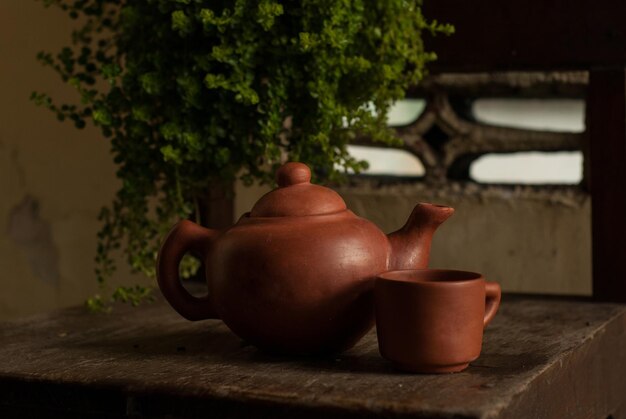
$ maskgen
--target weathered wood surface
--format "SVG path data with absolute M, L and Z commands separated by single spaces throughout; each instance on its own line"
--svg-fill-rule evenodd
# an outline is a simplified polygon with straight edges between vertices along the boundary
M 559 418 L 626 418 L 626 306 L 534 297 L 505 296 L 500 311 L 486 332 L 482 356 L 464 372 L 450 375 L 411 375 L 395 371 L 378 354 L 375 333 L 370 333 L 352 350 L 339 356 L 320 359 L 271 356 L 241 342 L 220 321 L 186 322 L 162 302 L 134 309 L 119 307 L 110 315 L 89 315 L 81 308 L 69 309 L 0 325 L 0 417 L 225 417 L 317 418 L 350 417 Z

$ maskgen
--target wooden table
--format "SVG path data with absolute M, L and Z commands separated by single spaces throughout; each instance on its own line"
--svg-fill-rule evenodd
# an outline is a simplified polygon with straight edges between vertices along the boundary
M 62 310 L 0 325 L 0 417 L 202 417 L 333 418 L 337 417 L 542 418 L 626 418 L 626 305 L 506 295 L 499 313 L 486 331 L 482 356 L 464 372 L 450 375 L 414 375 L 396 372 L 378 354 L 375 332 L 367 335 L 354 349 L 339 356 L 320 359 L 270 356 L 242 342 L 219 321 L 186 322 L 161 301 L 137 308 L 117 307 L 112 314 L 89 314 L 82 308 Z

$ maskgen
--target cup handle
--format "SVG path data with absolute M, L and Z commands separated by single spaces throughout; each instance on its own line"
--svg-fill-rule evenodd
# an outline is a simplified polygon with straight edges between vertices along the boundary
M 487 326 L 492 320 L 495 316 L 500 304 L 501 298 L 501 288 L 499 284 L 495 282 L 486 282 L 485 285 L 486 297 L 486 301 L 484 321 L 484 326 Z
M 164 241 L 159 252 L 157 260 L 157 281 L 163 295 L 173 308 L 186 319 L 194 321 L 198 320 L 219 318 L 211 303 L 208 295 L 203 297 L 195 297 L 185 290 L 180 281 L 179 274 L 179 265 L 186 252 L 190 252 L 203 259 L 211 244 L 218 235 L 217 231 L 207 229 L 187 220 L 182 220 L 174 226 Z

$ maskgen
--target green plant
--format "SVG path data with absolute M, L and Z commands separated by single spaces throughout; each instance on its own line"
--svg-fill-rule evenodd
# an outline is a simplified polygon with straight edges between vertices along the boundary
M 46 6 L 59 6 L 80 24 L 72 34 L 72 46 L 64 48 L 57 54 L 39 53 L 39 61 L 53 69 L 80 93 L 80 103 L 58 105 L 46 94 L 33 92 L 32 100 L 51 109 L 60 120 L 70 119 L 80 129 L 90 120 L 108 137 L 122 186 L 111 205 L 101 211 L 96 275 L 101 283 L 115 270 L 110 254 L 122 246 L 132 268 L 153 277 L 158 240 L 176 219 L 188 217 L 198 210 L 197 197 L 205 192 L 208 185 L 240 178 L 245 182 L 269 182 L 282 158 L 305 162 L 314 167 L 317 180 L 339 180 L 349 169 L 359 173 L 367 164 L 351 157 L 345 147 L 358 134 L 386 143 L 397 141 L 385 125 L 389 106 L 422 77 L 425 64 L 436 57 L 423 49 L 421 32 L 452 33 L 452 27 L 423 19 L 420 0 L 234 0 L 228 1 L 182 0 L 42 0 Z

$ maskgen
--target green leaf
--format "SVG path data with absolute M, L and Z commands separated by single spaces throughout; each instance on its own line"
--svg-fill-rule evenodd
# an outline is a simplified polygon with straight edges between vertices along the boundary
M 150 72 L 144 74 L 140 76 L 139 80 L 144 91 L 152 95 L 159 95 L 162 91 L 164 82 L 161 78 L 159 74 L 155 72 Z
M 192 22 L 190 18 L 181 10 L 177 10 L 171 13 L 171 23 L 172 29 L 178 32 L 180 36 L 185 36 L 192 32 Z
M 262 27 L 267 32 L 274 24 L 276 18 L 284 13 L 284 10 L 282 5 L 274 1 L 268 0 L 264 0 L 259 3 L 258 8 L 257 21 Z
M 107 126 L 112 124 L 112 120 L 113 120 L 111 113 L 107 109 L 103 108 L 98 108 L 93 110 L 93 112 L 92 116 L 95 122 L 102 125 Z
M 170 143 L 166 145 L 161 147 L 160 150 L 162 155 L 165 162 L 169 162 L 174 163 L 178 165 L 182 164 L 182 158 L 180 150 L 174 148 Z

